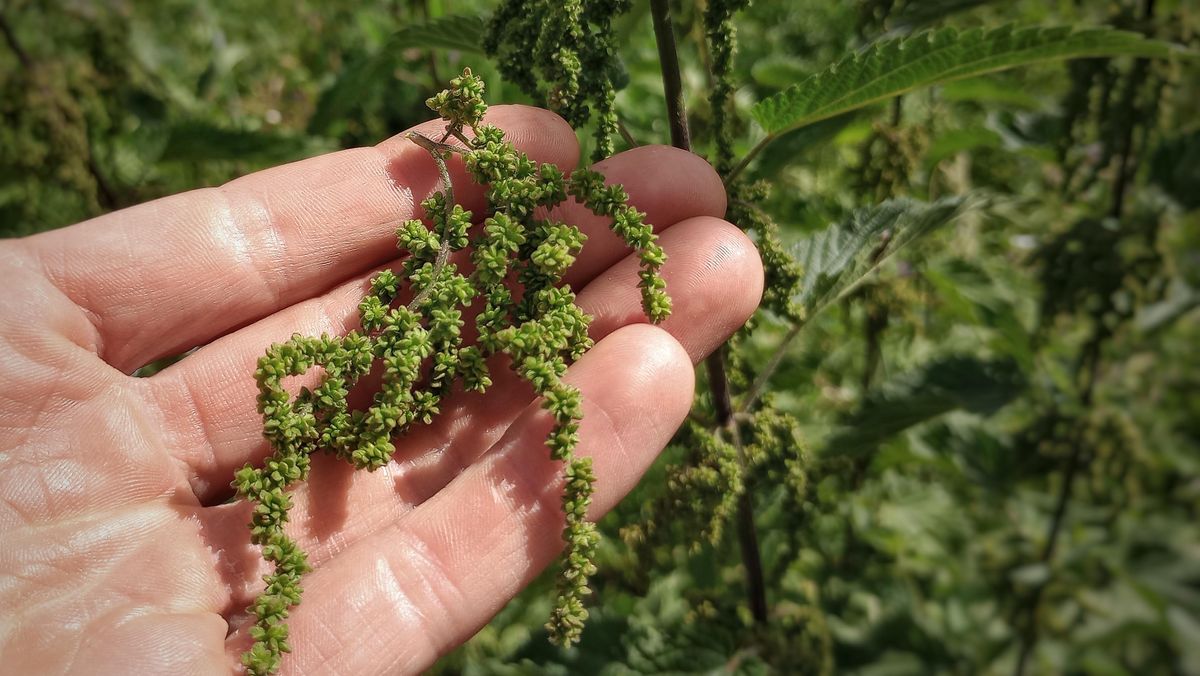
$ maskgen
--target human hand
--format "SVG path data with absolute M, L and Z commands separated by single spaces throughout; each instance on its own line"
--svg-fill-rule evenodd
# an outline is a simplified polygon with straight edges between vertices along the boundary
M 353 327 L 371 272 L 396 263 L 394 230 L 439 183 L 430 155 L 398 136 L 375 147 L 343 151 L 253 174 L 220 187 L 168 197 L 67 228 L 0 245 L 0 382 L 0 663 L 10 673 L 225 673 L 238 669 L 249 640 L 245 608 L 261 590 L 266 565 L 248 539 L 249 505 L 228 501 L 233 470 L 267 456 L 252 374 L 264 349 L 293 335 L 343 334 Z M 543 441 L 550 422 L 529 388 L 507 369 L 494 369 L 494 386 L 484 395 L 457 392 L 446 400 L 435 423 L 408 431 L 390 464 L 375 473 L 359 472 L 335 458 L 316 457 L 309 481 L 297 487 L 289 532 L 310 555 L 304 598 L 289 619 L 293 652 L 283 660 L 284 672 L 369 674 L 418 671 L 472 635 L 557 555 L 561 545 L 560 483 Z M 660 327 L 645 325 L 637 285 L 637 261 L 602 220 L 572 205 L 560 209 L 590 237 L 576 265 L 565 276 L 593 321 L 594 348 L 570 368 L 566 380 L 583 393 L 584 415 L 577 453 L 593 457 L 598 479 L 590 516 L 598 518 L 630 490 L 688 413 L 693 393 L 693 367 L 747 319 L 759 301 L 763 284 L 760 260 L 742 231 L 722 220 L 726 201 L 720 179 L 702 159 L 668 147 L 644 147 L 614 156 L 596 168 L 623 185 L 657 230 L 670 259 L 663 270 L 675 311 Z M 535 160 L 573 169 L 580 155 L 573 131 L 553 113 L 520 106 L 496 106 L 487 118 Z M 451 169 L 459 201 L 479 214 L 483 195 L 457 164 Z M 204 344 L 186 359 L 147 379 L 128 375 L 142 364 Z M 431 134 L 438 121 L 417 127 Z

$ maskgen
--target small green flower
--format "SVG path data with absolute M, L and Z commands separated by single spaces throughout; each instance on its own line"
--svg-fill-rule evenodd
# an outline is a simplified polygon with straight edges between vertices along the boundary
M 599 215 L 613 218 L 613 228 L 637 252 L 642 264 L 640 283 L 648 316 L 656 322 L 666 317 L 670 306 L 659 271 L 666 258 L 643 214 L 629 206 L 623 188 L 606 185 L 601 175 L 581 170 L 569 178 L 553 165 L 538 165 L 504 139 L 503 131 L 483 123 L 483 82 L 468 70 L 427 103 L 446 120 L 446 135 L 466 141 L 465 164 L 473 179 L 487 186 L 488 214 L 478 235 L 471 239 L 472 213 L 453 201 L 449 183 L 422 202 L 426 219 L 405 221 L 395 230 L 399 247 L 408 253 L 399 274 L 385 269 L 374 276 L 359 308 L 360 329 L 340 338 L 295 336 L 268 349 L 255 370 L 264 435 L 274 451 L 261 468 L 246 466 L 235 473 L 233 487 L 252 503 L 251 538 L 275 569 L 265 577 L 266 589 L 249 609 L 257 619 L 250 631 L 255 643 L 242 657 L 249 674 L 272 674 L 289 648 L 286 619 L 301 597 L 300 579 L 309 569 L 306 556 L 284 532 L 292 502 L 288 488 L 307 477 L 313 452 L 327 452 L 369 472 L 387 465 L 395 450 L 393 438 L 415 424 L 430 424 L 455 383 L 479 393 L 491 386 L 490 356 L 506 353 L 519 376 L 531 383 L 555 421 L 546 443 L 552 458 L 563 463 L 564 553 L 556 606 L 549 625 L 555 642 L 576 642 L 587 615 L 583 602 L 599 535 L 586 518 L 595 479 L 589 459 L 575 457 L 583 408 L 580 392 L 562 382 L 568 366 L 593 345 L 587 331 L 591 318 L 575 305 L 575 296 L 561 279 L 583 247 L 585 236 L 575 225 L 538 218 L 538 207 L 553 207 L 572 195 Z M 365 409 L 350 409 L 350 390 L 377 364 L 381 370 L 379 389 Z M 293 396 L 284 386 L 285 379 L 317 367 L 325 371 L 320 383 Z M 467 327 L 463 310 L 481 299 L 483 308 L 474 319 L 475 345 L 463 345 Z M 446 178 L 445 151 L 439 141 L 421 137 L 414 140 L 428 149 Z M 449 254 L 466 249 L 475 270 L 469 275 L 460 274 Z M 548 51 L 564 73 L 575 65 L 560 47 Z M 507 285 L 514 277 L 523 287 L 516 297 Z M 462 138 L 464 128 L 473 130 L 474 140 Z

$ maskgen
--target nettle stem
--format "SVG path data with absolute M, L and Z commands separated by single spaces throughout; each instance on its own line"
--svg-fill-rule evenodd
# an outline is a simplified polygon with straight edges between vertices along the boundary
M 668 0 L 651 0 L 651 12 L 660 61 L 672 144 L 676 147 L 691 152 L 691 144 L 677 48 Z M 738 498 L 737 513 L 739 544 L 746 577 L 748 600 L 755 622 L 766 623 L 768 610 L 762 562 L 754 516 L 751 486 L 746 484 Z M 710 390 L 717 417 L 716 423 L 737 450 L 739 463 L 745 468 L 747 464 L 732 404 L 732 395 L 724 361 L 725 348 L 724 344 L 706 359 Z
M 409 132 L 404 136 L 428 152 L 438 168 L 445 200 L 443 216 L 448 223 L 452 217 L 455 203 L 453 187 L 446 160 L 446 154 L 453 151 L 467 152 L 444 143 L 445 137 L 442 142 L 436 142 L 416 132 Z M 407 306 L 410 311 L 417 309 L 426 301 L 440 279 L 448 261 L 452 250 L 451 230 L 447 228 L 442 235 L 432 275 L 433 283 L 421 290 L 410 302 Z M 453 128 L 447 130 L 446 134 L 451 135 Z

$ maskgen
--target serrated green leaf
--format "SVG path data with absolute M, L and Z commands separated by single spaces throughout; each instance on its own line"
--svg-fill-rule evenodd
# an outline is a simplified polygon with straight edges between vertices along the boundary
M 307 133 L 317 135 L 327 133 L 334 122 L 343 118 L 352 110 L 363 101 L 363 93 L 383 82 L 387 82 L 391 76 L 390 72 L 399 63 L 398 52 L 384 50 L 379 53 L 370 55 L 360 55 L 351 59 L 331 84 L 322 91 L 307 126 Z
M 982 415 L 990 415 L 1016 397 L 1027 385 L 1015 362 L 1009 359 L 985 360 L 970 356 L 951 356 L 937 360 L 916 371 L 896 378 L 866 396 L 855 411 L 843 419 L 841 428 L 825 442 L 823 454 L 853 456 L 871 452 L 881 443 L 911 427 L 952 411 L 963 410 Z
M 483 54 L 482 44 L 487 25 L 487 17 L 476 15 L 448 15 L 435 18 L 422 22 L 410 24 L 399 30 L 390 37 L 384 49 L 389 50 L 416 48 L 434 48 L 447 49 Z
M 961 197 L 951 197 L 928 203 L 905 199 L 890 200 L 879 205 L 860 209 L 845 220 L 795 243 L 791 248 L 805 275 L 795 300 L 803 308 L 810 319 L 826 307 L 853 289 L 867 275 L 895 253 L 931 231 L 952 221 L 962 213 L 968 201 Z
M 1168 43 L 1147 39 L 1141 34 L 1102 28 L 1040 27 L 1017 28 L 1011 25 L 993 29 L 973 29 L 964 31 L 948 28 L 877 42 L 863 51 L 842 59 L 824 70 L 755 105 L 752 110 L 753 118 L 772 136 L 926 86 L 1039 62 L 1082 57 L 1115 56 L 1167 57 L 1175 53 L 1187 53 Z
M 359 93 L 365 91 L 376 83 L 390 79 L 390 72 L 402 63 L 402 52 L 407 49 L 443 49 L 482 54 L 482 42 L 487 23 L 486 17 L 465 15 L 447 15 L 407 25 L 391 35 L 381 49 L 372 53 L 358 55 L 350 61 L 338 76 L 322 93 L 308 125 L 308 133 L 313 134 L 326 133 L 335 121 L 344 117 L 361 99 Z

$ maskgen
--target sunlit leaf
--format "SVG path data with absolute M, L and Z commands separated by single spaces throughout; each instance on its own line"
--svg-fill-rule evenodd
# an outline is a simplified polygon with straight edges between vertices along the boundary
M 1175 53 L 1187 53 L 1167 43 L 1148 39 L 1140 34 L 1103 28 L 1039 27 L 1018 28 L 1011 25 L 993 29 L 974 29 L 963 31 L 950 28 L 924 32 L 910 37 L 883 40 L 834 64 L 754 106 L 751 113 L 768 134 L 774 135 L 927 86 L 1039 62 L 1084 57 L 1132 55 L 1146 57 L 1167 57 Z
M 810 318 L 834 301 L 846 294 L 889 257 L 931 231 L 952 221 L 962 213 L 968 201 L 960 197 L 949 197 L 930 203 L 904 199 L 892 200 L 879 205 L 858 210 L 845 220 L 795 243 L 791 251 L 805 272 L 796 300 Z

